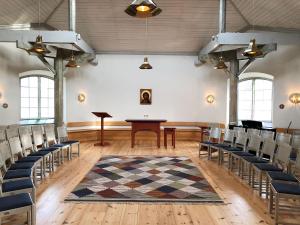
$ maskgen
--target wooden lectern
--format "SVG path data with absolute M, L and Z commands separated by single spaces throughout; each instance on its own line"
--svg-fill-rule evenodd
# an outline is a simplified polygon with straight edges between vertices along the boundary
M 109 145 L 109 143 L 105 143 L 104 140 L 104 118 L 109 118 L 113 117 L 106 112 L 92 112 L 94 115 L 101 118 L 101 130 L 100 134 L 101 142 L 99 143 L 94 144 L 94 146 L 102 146 Z

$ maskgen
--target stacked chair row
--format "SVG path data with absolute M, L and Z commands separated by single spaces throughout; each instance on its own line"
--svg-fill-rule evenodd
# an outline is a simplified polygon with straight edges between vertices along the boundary
M 274 132 L 263 130 L 250 129 L 246 130 L 242 128 L 232 130 L 226 129 L 222 141 L 221 138 L 222 129 L 218 128 L 211 128 L 208 141 L 200 143 L 199 152 L 199 157 L 206 154 L 211 161 L 216 155 L 219 165 L 226 165 L 230 171 L 237 174 L 241 180 L 245 180 L 252 189 L 257 189 L 260 197 L 265 196 L 269 201 L 269 211 L 271 215 L 275 210 L 275 224 L 281 223 L 280 213 L 293 213 L 295 212 L 299 214 L 300 210 L 296 203 L 300 201 L 300 180 L 299 176 L 300 168 L 300 134 L 294 135 L 283 133 L 279 133 L 275 136 Z M 202 153 L 204 150 L 205 154 Z
M 2 217 L 9 215 L 23 213 L 27 212 L 27 224 L 35 224 L 36 219 L 35 212 L 36 193 L 37 179 L 42 180 L 46 178 L 46 174 L 54 171 L 57 166 L 63 164 L 65 158 L 71 161 L 73 154 L 73 148 L 77 149 L 76 153 L 79 157 L 80 151 L 80 145 L 79 141 L 68 140 L 66 127 L 57 127 L 58 138 L 56 138 L 55 131 L 55 127 L 52 123 L 42 126 L 11 126 L 7 128 L 0 128 L 0 167 L 1 171 L 0 178 L 0 225 Z

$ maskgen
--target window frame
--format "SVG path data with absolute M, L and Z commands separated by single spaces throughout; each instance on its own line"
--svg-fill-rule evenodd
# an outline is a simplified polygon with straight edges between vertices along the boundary
M 38 87 L 37 85 L 38 91 L 38 112 L 38 117 L 36 118 L 22 118 L 21 112 L 22 108 L 22 102 L 20 100 L 20 115 L 20 121 L 31 121 L 36 120 L 34 121 L 45 120 L 52 120 L 55 118 L 55 114 L 53 117 L 41 117 L 41 96 L 41 78 L 44 78 L 49 79 L 53 81 L 54 88 L 53 89 L 55 90 L 54 78 L 53 77 L 41 74 L 32 74 L 30 75 L 24 75 L 20 77 L 19 78 L 19 87 L 21 90 L 21 80 L 25 78 L 36 77 L 38 78 Z M 54 101 L 54 114 L 55 112 L 55 92 L 53 97 Z M 20 99 L 21 100 L 22 99 L 21 92 L 20 95 Z
M 242 82 L 250 80 L 252 81 L 252 87 L 251 89 L 252 93 L 251 110 L 251 120 L 254 120 L 255 99 L 255 80 L 264 80 L 272 82 L 272 89 L 271 94 L 272 92 L 271 99 L 271 120 L 265 120 L 261 122 L 266 123 L 273 123 L 273 113 L 274 95 L 274 80 L 272 79 L 267 78 L 263 77 L 246 77 L 248 78 L 244 78 L 238 81 L 238 86 L 240 82 Z M 238 89 L 237 95 L 238 99 L 237 104 L 239 103 L 239 91 Z M 238 108 L 237 113 L 239 117 L 239 104 L 237 108 L 237 110 Z M 238 122 L 242 122 L 241 121 L 238 117 Z

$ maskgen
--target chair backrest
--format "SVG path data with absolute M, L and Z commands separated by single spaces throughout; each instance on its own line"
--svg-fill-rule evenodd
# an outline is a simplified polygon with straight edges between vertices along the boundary
M 293 149 L 300 149 L 300 134 L 298 135 L 293 135 L 292 138 L 291 145 Z
M 211 128 L 220 128 L 220 123 L 216 123 L 210 122 L 212 123 L 208 123 L 208 127 Z
M 5 156 L 4 157 L 3 153 L 5 149 L 9 150 L 9 146 L 7 141 L 2 141 L 4 142 L 0 142 L 0 152 L 1 150 L 0 159 L 0 171 L 1 173 L 0 180 L 2 184 L 3 180 L 2 178 L 4 174 L 2 173 L 5 173 L 7 171 Z
M 297 129 L 293 130 L 292 134 L 295 135 L 300 135 L 300 129 Z
M 295 167 L 297 170 L 300 170 L 300 152 L 298 149 L 298 153 L 296 158 Z
M 10 149 L 12 158 L 12 162 L 13 164 L 15 160 L 15 156 L 18 160 L 18 157 L 23 157 L 23 153 L 21 143 L 19 137 L 13 137 L 9 139 L 9 140 Z
M 19 134 L 20 132 L 25 133 L 29 133 L 31 136 L 32 134 L 31 126 L 29 125 L 25 125 L 27 126 L 20 126 L 19 129 Z
M 6 140 L 6 134 L 5 129 L 0 129 L 0 141 L 2 141 Z
M 22 148 L 24 156 L 27 156 L 28 155 L 27 151 L 29 150 L 31 152 L 35 151 L 34 147 L 33 147 L 31 134 L 29 133 L 28 129 L 19 129 L 21 144 L 22 144 Z
M 235 127 L 232 129 L 238 132 L 241 131 L 245 132 L 247 130 L 243 127 Z
M 3 141 L 2 143 L 1 141 L 0 150 L 0 154 L 2 159 L 6 166 L 6 163 L 11 164 L 12 160 L 12 155 L 9 145 L 8 141 Z
M 264 141 L 264 139 L 274 139 L 275 133 L 275 132 L 268 130 L 261 130 L 260 135 Z
M 46 141 L 48 146 L 54 144 L 58 143 L 56 142 L 55 129 L 55 125 L 53 124 L 46 124 L 45 126 L 44 124 L 44 129 L 46 137 Z
M 252 135 L 260 135 L 260 130 L 252 128 L 248 128 L 247 131 L 248 136 L 250 137 Z
M 225 129 L 224 137 L 223 142 L 228 143 L 233 143 L 235 135 L 235 131 L 230 129 Z
M 290 160 L 290 156 L 292 149 L 292 147 L 288 144 L 284 143 L 280 143 L 278 146 L 277 151 L 275 155 L 275 159 L 274 161 L 275 163 L 280 165 L 284 168 L 287 168 Z
M 42 127 L 39 125 L 35 125 L 37 126 L 33 126 L 31 127 L 32 131 L 32 134 L 34 145 L 35 150 L 39 150 L 37 149 L 44 147 L 45 143 L 44 144 L 44 139 Z
M 210 141 L 212 139 L 218 139 L 218 143 L 221 137 L 221 129 L 216 127 L 214 127 L 210 129 L 210 133 L 209 137 Z
M 67 141 L 68 139 L 68 135 L 66 126 L 60 126 L 62 127 L 57 127 L 57 133 L 59 142 L 63 141 Z
M 262 150 L 260 156 L 260 157 L 269 156 L 271 162 L 272 161 L 273 161 L 274 156 L 276 147 L 276 143 L 273 139 L 269 138 L 268 139 L 264 139 L 263 141 L 263 145 Z
M 276 143 L 279 144 L 283 143 L 290 144 L 291 138 L 291 134 L 285 133 L 277 133 L 276 138 Z
M 250 136 L 249 142 L 247 148 L 248 153 L 249 151 L 256 152 L 257 155 L 259 152 L 262 140 L 262 139 L 259 135 L 253 134 L 251 135 Z
M 13 137 L 17 137 L 19 136 L 18 127 L 12 126 L 14 127 L 10 127 L 6 129 L 6 135 L 8 140 Z
M 248 139 L 248 137 L 247 133 L 242 131 L 238 131 L 237 134 L 236 140 L 235 142 L 235 146 L 237 147 L 241 147 L 245 149 Z

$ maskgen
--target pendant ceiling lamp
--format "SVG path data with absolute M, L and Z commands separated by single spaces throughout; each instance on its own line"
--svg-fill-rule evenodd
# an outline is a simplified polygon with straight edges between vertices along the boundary
M 152 69 L 152 67 L 148 61 L 148 58 L 146 57 L 144 57 L 144 61 L 143 64 L 138 68 L 143 69 Z
M 262 51 L 258 48 L 256 44 L 256 40 L 255 39 L 251 39 L 248 48 L 243 52 L 243 56 L 251 58 L 256 58 L 254 57 L 260 56 L 262 55 Z
M 227 69 L 228 67 L 226 65 L 222 56 L 220 56 L 218 62 L 215 66 L 214 69 Z
M 155 16 L 161 13 L 163 11 L 159 8 L 158 8 L 156 4 L 151 0 L 135 0 L 126 8 L 125 12 L 129 15 L 135 17 L 140 17 L 142 18 Z
M 72 54 L 68 62 L 65 67 L 72 68 L 78 68 L 81 66 L 77 64 L 75 57 L 73 53 L 73 52 L 72 50 Z
M 30 52 L 34 52 L 40 54 L 47 54 L 51 52 L 51 51 L 47 49 L 46 45 L 43 43 L 42 36 L 40 35 L 38 35 L 35 42 L 31 48 L 29 50 Z M 38 18 L 39 30 L 40 28 L 40 0 L 38 2 Z

